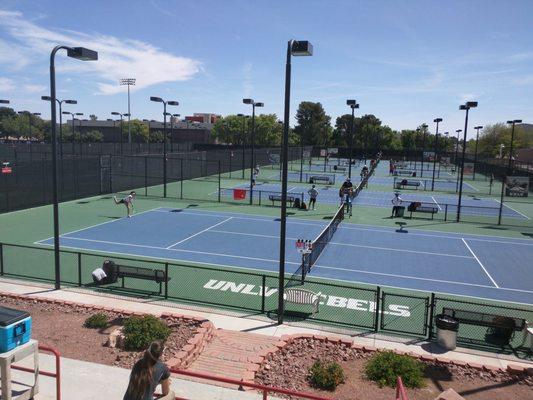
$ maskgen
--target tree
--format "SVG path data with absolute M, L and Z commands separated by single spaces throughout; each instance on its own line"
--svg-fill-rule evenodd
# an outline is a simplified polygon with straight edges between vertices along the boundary
M 323 146 L 325 142 L 329 142 L 331 138 L 327 136 L 331 134 L 331 129 L 324 129 L 324 127 L 330 125 L 331 117 L 326 114 L 321 104 L 312 102 L 305 101 L 300 103 L 299 107 L 296 114 L 297 124 L 294 129 L 296 134 L 299 136 L 303 145 L 310 145 Z
M 81 136 L 81 138 L 83 142 L 90 143 L 103 142 L 104 135 L 99 131 L 97 130 L 92 130 Z
M 94 114 L 91 114 L 90 116 L 89 114 L 89 118 L 91 121 L 95 121 L 99 118 Z
M 130 126 L 131 130 L 132 141 L 137 142 L 148 142 L 149 132 L 149 128 L 145 122 L 135 119 L 128 122 L 123 122 L 123 140 L 127 143 L 128 131 L 128 125 Z M 168 134 L 170 134 L 170 130 L 168 128 Z
M 214 125 L 211 134 L 212 139 L 220 143 L 231 144 L 242 144 L 244 139 L 246 144 L 250 144 L 251 137 L 252 123 L 251 118 L 246 118 L 244 136 L 242 135 L 243 125 L 242 117 L 235 115 L 229 115 L 225 117 L 218 119 Z M 254 142 L 258 145 L 268 145 L 279 146 L 281 143 L 282 130 L 283 126 L 277 122 L 277 118 L 276 114 L 263 114 L 255 116 L 255 131 Z

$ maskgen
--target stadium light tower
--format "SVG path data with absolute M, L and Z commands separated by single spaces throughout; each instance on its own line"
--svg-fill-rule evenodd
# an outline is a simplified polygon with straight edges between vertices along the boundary
M 249 199 L 251 205 L 253 201 L 253 173 L 255 165 L 254 154 L 254 148 L 255 126 L 255 107 L 264 107 L 264 103 L 260 102 L 256 102 L 252 99 L 246 98 L 242 100 L 244 104 L 252 105 L 252 120 L 251 143 L 251 153 L 250 176 L 250 192 Z
M 53 192 L 53 212 L 54 234 L 54 249 L 55 271 L 55 289 L 57 290 L 61 288 L 60 269 L 60 254 L 59 231 L 58 200 L 58 175 L 56 135 L 56 100 L 55 67 L 55 59 L 56 53 L 60 50 L 66 50 L 69 57 L 84 61 L 98 60 L 98 52 L 82 47 L 71 47 L 59 45 L 53 48 L 50 57 L 50 94 L 49 99 L 51 106 L 51 136 L 52 140 Z
M 476 134 L 476 139 L 475 150 L 474 161 L 473 176 L 473 180 L 475 180 L 475 176 L 477 167 L 477 160 L 478 148 L 479 134 L 479 130 L 484 128 L 482 127 L 484 126 L 477 126 L 473 128 L 476 129 L 477 133 Z
M 167 104 L 173 106 L 178 106 L 180 102 L 176 101 L 165 101 L 159 97 L 151 96 L 150 101 L 156 102 L 163 103 L 163 114 L 164 118 L 163 131 L 163 164 L 164 196 L 165 198 L 167 195 L 167 145 L 166 124 L 166 120 L 167 112 L 166 110 Z
M 131 126 L 130 122 L 131 122 L 130 116 L 131 118 L 130 103 L 130 86 L 135 85 L 136 83 L 136 79 L 134 78 L 122 78 L 124 79 L 120 79 L 119 84 L 122 85 L 127 85 L 128 91 L 128 138 L 128 142 L 131 146 L 132 139 L 131 138 Z
M 286 232 L 286 212 L 288 164 L 288 144 L 289 130 L 290 108 L 291 63 L 291 56 L 312 56 L 313 52 L 313 47 L 311 43 L 307 41 L 303 41 L 289 40 L 287 45 L 286 64 L 285 87 L 284 114 L 284 121 L 282 145 L 282 193 L 280 227 L 279 285 L 278 296 L 278 324 L 283 324 L 284 304 L 283 294 L 284 290 L 285 258 Z
M 246 119 L 250 117 L 247 115 L 242 114 L 238 113 L 237 116 L 242 118 L 242 130 L 241 134 L 242 146 L 242 178 L 244 181 L 245 177 L 245 133 Z
M 459 186 L 459 194 L 457 212 L 457 217 L 456 221 L 459 222 L 460 220 L 461 205 L 462 197 L 462 192 L 464 172 L 464 164 L 465 158 L 466 142 L 468 122 L 468 118 L 469 110 L 478 106 L 478 102 L 470 101 L 459 107 L 460 110 L 466 110 L 465 117 L 465 125 L 463 135 L 463 143 L 461 163 L 461 170 Z
M 443 121 L 443 119 L 441 118 L 435 118 L 433 122 L 437 123 L 436 124 L 435 144 L 434 153 L 433 167 L 432 184 L 432 191 L 434 191 L 435 172 L 436 168 L 437 150 L 438 138 L 439 134 L 438 130 L 439 126 L 439 123 Z
M 347 100 L 346 103 L 351 109 L 351 127 L 350 131 L 349 148 L 349 165 L 348 176 L 351 180 L 352 161 L 353 141 L 355 125 L 354 124 L 354 113 L 355 109 L 358 109 L 360 105 L 355 100 L 351 99 L 353 100 Z
M 56 98 L 56 101 L 59 106 L 59 134 L 60 154 L 60 158 L 63 158 L 63 143 L 62 122 L 62 105 L 63 103 L 68 104 L 77 104 L 77 100 L 68 99 L 60 100 Z M 49 96 L 41 96 L 41 100 L 47 101 L 51 101 L 51 97 Z

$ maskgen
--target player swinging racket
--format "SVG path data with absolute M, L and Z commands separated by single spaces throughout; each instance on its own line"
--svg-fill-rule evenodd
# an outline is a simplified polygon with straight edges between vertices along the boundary
M 118 201 L 116 196 L 113 197 L 113 198 L 116 205 L 120 204 L 124 204 L 126 206 L 127 210 L 127 218 L 131 218 L 133 211 L 133 199 L 134 201 L 136 195 L 135 191 L 131 191 L 129 195 Z
M 343 191 L 343 202 L 345 209 L 349 216 L 350 218 L 352 215 L 352 210 L 353 192 L 353 188 L 344 188 Z

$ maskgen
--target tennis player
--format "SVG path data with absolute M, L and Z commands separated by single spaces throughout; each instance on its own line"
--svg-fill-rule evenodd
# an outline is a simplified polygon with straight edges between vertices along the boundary
M 343 203 L 345 207 L 345 210 L 351 218 L 352 215 L 352 208 L 353 192 L 353 188 L 346 188 L 344 189 L 343 198 Z
M 341 186 L 340 190 L 339 191 L 339 195 L 341 206 L 344 202 L 344 193 L 345 189 L 352 189 L 353 187 L 353 185 L 350 179 L 351 178 L 346 178 L 346 179 Z
M 400 208 L 403 201 L 404 200 L 400 197 L 400 193 L 395 191 L 393 199 L 391 201 L 393 205 L 391 218 L 398 216 L 398 212 Z
M 315 186 L 313 184 L 311 189 L 309 189 L 308 193 L 310 197 L 309 204 L 309 208 L 313 207 L 312 208 L 312 210 L 315 210 L 315 206 L 317 197 L 319 193 Z
M 133 211 L 133 200 L 135 199 L 136 193 L 135 191 L 131 191 L 129 195 L 118 201 L 116 196 L 113 197 L 113 198 L 116 205 L 120 204 L 124 204 L 126 206 L 127 210 L 127 218 L 131 218 Z

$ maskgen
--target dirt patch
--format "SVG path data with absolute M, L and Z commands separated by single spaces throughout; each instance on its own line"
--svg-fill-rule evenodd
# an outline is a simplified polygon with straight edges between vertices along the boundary
M 341 400 L 363 399 L 386 400 L 394 399 L 395 389 L 389 388 L 381 388 L 373 382 L 366 379 L 363 374 L 364 366 L 373 353 L 351 348 L 345 344 L 328 342 L 305 338 L 292 341 L 279 351 L 266 358 L 256 376 L 256 383 L 312 393 Z M 407 390 L 410 400 L 433 400 L 444 390 L 452 388 L 467 400 L 533 399 L 533 377 L 526 374 L 512 375 L 503 371 L 483 371 L 461 366 L 428 362 L 426 366 L 425 388 Z M 337 361 L 343 368 L 347 378 L 345 383 L 339 386 L 334 393 L 312 388 L 308 382 L 308 370 L 316 360 Z
M 0 296 L 0 305 L 25 311 L 32 315 L 32 337 L 41 343 L 57 348 L 63 357 L 121 367 L 130 369 L 143 353 L 110 348 L 105 345 L 111 332 L 122 324 L 124 315 L 107 311 L 100 311 L 107 315 L 112 322 L 110 327 L 103 329 L 88 329 L 83 326 L 86 318 L 100 310 L 89 310 L 82 306 L 48 303 L 30 299 L 23 299 Z M 166 361 L 174 357 L 187 342 L 191 338 L 196 334 L 201 322 L 187 319 L 166 318 L 165 320 L 172 332 L 167 342 L 162 359 Z

